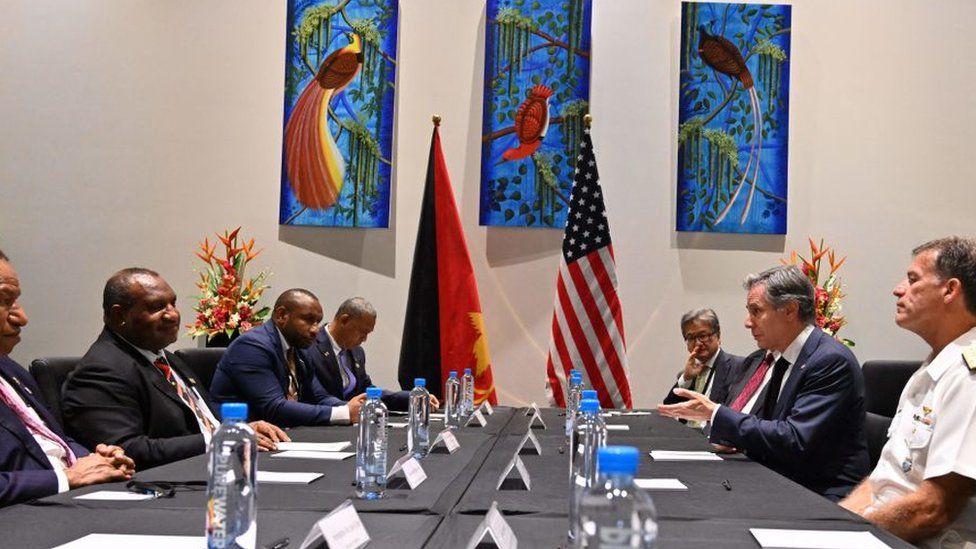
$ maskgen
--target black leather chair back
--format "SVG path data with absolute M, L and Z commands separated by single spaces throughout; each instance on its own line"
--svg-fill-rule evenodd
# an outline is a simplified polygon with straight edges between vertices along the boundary
M 36 359 L 30 364 L 29 371 L 39 386 L 41 393 L 40 397 L 59 422 L 63 425 L 63 420 L 61 404 L 62 396 L 62 387 L 70 374 L 80 361 L 82 357 L 44 357 Z
M 175 351 L 175 355 L 194 372 L 200 382 L 209 391 L 216 368 L 226 349 L 224 348 L 186 348 Z
M 870 470 L 873 471 L 879 460 L 881 452 L 888 439 L 887 434 L 892 418 L 867 411 L 865 422 L 865 433 L 867 440 L 868 449 L 870 461 Z
M 895 415 L 900 395 L 909 378 L 921 367 L 921 361 L 874 360 L 865 362 L 862 367 L 865 384 L 865 403 L 866 411 L 891 418 Z

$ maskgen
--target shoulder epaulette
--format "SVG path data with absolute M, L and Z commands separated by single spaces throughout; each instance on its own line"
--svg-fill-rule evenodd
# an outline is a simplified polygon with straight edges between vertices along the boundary
M 976 343 L 963 350 L 962 355 L 965 362 L 971 373 L 976 372 Z

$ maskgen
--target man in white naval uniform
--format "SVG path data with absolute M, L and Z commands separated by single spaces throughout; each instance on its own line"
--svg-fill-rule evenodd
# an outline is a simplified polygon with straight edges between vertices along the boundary
M 893 291 L 897 298 L 896 323 L 901 327 L 917 334 L 931 347 L 931 353 L 919 371 L 911 377 L 902 393 L 879 462 L 874 471 L 840 504 L 908 541 L 927 547 L 976 549 L 976 460 L 976 240 L 951 237 L 928 242 L 916 248 L 906 277 Z

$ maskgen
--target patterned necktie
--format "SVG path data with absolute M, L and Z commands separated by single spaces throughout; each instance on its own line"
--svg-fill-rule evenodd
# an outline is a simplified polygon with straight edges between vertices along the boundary
M 708 382 L 709 377 L 711 373 L 712 369 L 705 366 L 696 378 L 693 386 L 693 390 L 699 393 L 703 393 Z
M 71 449 L 63 439 L 55 433 L 45 424 L 34 417 L 27 408 L 26 401 L 22 399 L 17 395 L 12 387 L 5 383 L 0 383 L 0 398 L 21 420 L 28 429 L 28 430 L 52 441 L 56 443 L 64 449 L 65 453 L 64 461 L 69 468 L 76 462 L 76 457 Z
M 783 378 L 786 370 L 790 364 L 788 361 L 781 357 L 775 364 L 773 368 L 773 372 L 767 388 L 762 411 L 760 415 L 763 419 L 772 419 L 774 409 L 776 405 L 782 384 Z
M 287 400 L 294 401 L 298 400 L 299 389 L 295 351 L 295 347 L 290 347 L 286 353 L 286 361 L 288 372 L 288 379 L 289 381 L 287 395 Z
M 343 398 L 349 399 L 355 387 L 356 383 L 356 379 L 355 375 L 350 367 L 350 363 L 353 361 L 351 351 L 346 348 L 339 353 L 339 363 L 344 385 L 343 392 Z
M 215 431 L 215 426 L 200 409 L 195 399 L 188 389 L 177 377 L 173 375 L 170 365 L 166 362 L 165 358 L 161 356 L 154 361 L 154 366 L 163 374 L 165 379 L 172 385 L 181 401 L 192 411 L 199 421 L 202 426 L 211 434 Z
M 767 353 L 753 375 L 748 381 L 743 389 L 730 406 L 733 410 L 742 412 L 742 410 L 759 388 L 762 383 L 769 368 L 773 361 L 773 357 L 772 353 Z

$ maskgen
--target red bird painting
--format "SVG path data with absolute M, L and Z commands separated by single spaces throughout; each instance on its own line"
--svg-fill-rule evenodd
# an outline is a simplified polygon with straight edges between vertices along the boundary
M 519 147 L 509 149 L 503 152 L 502 156 L 505 161 L 523 159 L 533 154 L 540 146 L 549 126 L 549 100 L 554 91 L 547 86 L 539 84 L 531 89 L 526 99 L 519 107 L 515 116 L 515 132 L 519 141 Z
M 738 80 L 749 93 L 756 138 L 751 145 L 747 164 L 737 187 L 724 209 L 720 212 L 715 221 L 716 225 L 724 219 L 737 199 L 751 170 L 753 174 L 750 191 L 739 224 L 744 224 L 749 212 L 758 179 L 759 161 L 762 148 L 762 111 L 752 76 L 739 49 L 729 40 L 721 36 L 709 34 L 702 25 L 699 29 L 700 36 L 698 52 L 703 62 L 716 71 Z
M 350 44 L 329 54 L 321 64 L 315 76 L 300 95 L 286 125 L 285 134 L 285 164 L 290 185 L 298 202 L 307 208 L 326 209 L 332 206 L 338 198 L 344 181 L 345 162 L 329 129 L 328 122 L 329 106 L 332 99 L 353 81 L 362 68 L 363 60 L 361 40 L 356 33 L 347 33 Z

